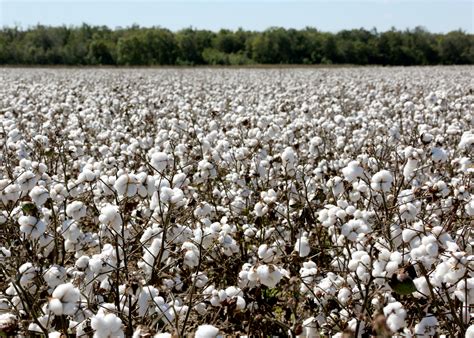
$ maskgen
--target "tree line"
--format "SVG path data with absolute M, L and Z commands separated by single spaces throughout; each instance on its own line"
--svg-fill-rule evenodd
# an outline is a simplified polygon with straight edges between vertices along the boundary
M 474 64 L 474 35 L 459 30 L 443 34 L 431 33 L 420 27 L 402 31 L 394 29 L 384 32 L 362 29 L 343 30 L 336 33 L 323 32 L 311 27 L 299 30 L 274 27 L 261 32 L 240 29 L 235 31 L 223 29 L 217 32 L 188 28 L 175 32 L 159 27 L 145 28 L 134 25 L 126 28 L 111 29 L 105 26 L 84 25 L 76 27 L 61 26 L 57 27 L 38 25 L 24 30 L 18 27 L 5 27 L 0 30 L 0 64 L 8 65 L 237 65 L 260 64 L 333 64 L 424 65 L 447 64 Z

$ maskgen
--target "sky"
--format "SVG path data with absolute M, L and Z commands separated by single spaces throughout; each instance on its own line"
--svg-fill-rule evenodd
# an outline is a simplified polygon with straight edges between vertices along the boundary
M 36 0 L 0 0 L 0 26 L 18 26 L 25 28 L 38 24 L 49 25 L 80 25 L 84 23 L 95 25 L 106 25 L 112 28 L 129 26 L 135 24 L 142 26 L 161 26 L 175 31 L 184 28 L 191 27 L 216 31 L 222 28 L 234 30 L 240 28 L 260 31 L 273 26 L 299 29 L 309 26 L 325 31 L 336 32 L 343 29 L 363 28 L 370 29 L 375 28 L 379 31 L 385 31 L 394 27 L 401 30 L 421 26 L 432 32 L 441 33 L 461 29 L 469 33 L 474 33 L 474 0 L 366 0 L 362 1 L 350 0 L 341 1 L 337 0 L 223 0 L 140 0 L 136 1 L 110 0 L 58 0 L 54 1 Z

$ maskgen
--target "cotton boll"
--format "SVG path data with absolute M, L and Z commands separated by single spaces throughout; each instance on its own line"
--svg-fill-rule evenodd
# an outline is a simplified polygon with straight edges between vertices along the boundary
M 0 332 L 1 332 L 7 336 L 10 332 L 12 332 L 16 331 L 18 324 L 18 320 L 16 316 L 14 314 L 10 313 L 1 313 L 0 316 Z
M 197 330 L 195 334 L 195 338 L 216 338 L 219 333 L 219 329 L 211 325 L 206 324 L 204 325 L 200 325 Z
M 29 195 L 36 206 L 41 207 L 46 201 L 49 197 L 49 193 L 47 189 L 45 187 L 41 186 L 36 186 L 30 191 Z
M 364 171 L 359 162 L 357 161 L 350 161 L 346 167 L 342 169 L 342 173 L 344 177 L 348 182 L 352 182 L 364 176 Z
M 63 267 L 59 266 L 51 266 L 49 269 L 44 272 L 43 277 L 46 282 L 50 288 L 54 288 L 59 285 L 63 282 L 66 276 L 66 271 Z
M 405 318 L 407 314 L 400 302 L 392 302 L 385 306 L 383 310 L 386 320 L 387 325 L 393 333 L 395 333 L 402 328 L 406 326 Z
M 33 216 L 22 216 L 18 219 L 18 223 L 20 224 L 20 231 L 31 237 L 33 239 L 38 239 L 46 230 L 46 224 L 41 220 Z
M 465 338 L 474 338 L 474 324 L 470 326 L 469 326 L 466 331 Z M 473 142 L 474 144 L 474 139 Z
M 80 298 L 80 294 L 79 290 L 74 287 L 71 283 L 65 283 L 57 286 L 53 292 L 52 297 L 49 302 L 49 307 L 52 312 L 57 315 L 73 315 L 77 309 L 77 306 Z
M 139 182 L 135 175 L 131 174 L 123 174 L 119 177 L 118 177 L 114 184 L 114 188 L 119 196 L 130 197 L 132 197 L 137 194 L 138 190 L 138 184 Z
M 260 245 L 257 251 L 258 256 L 263 262 L 268 263 L 272 262 L 276 254 L 274 249 L 270 247 L 266 244 L 261 244 L 263 245 Z
M 342 178 L 336 176 L 328 180 L 327 186 L 331 188 L 333 193 L 336 197 L 340 195 L 344 192 L 344 184 Z
M 307 237 L 303 236 L 297 240 L 294 246 L 294 250 L 299 253 L 300 258 L 301 257 L 305 257 L 308 256 L 311 250 L 308 239 Z
M 172 185 L 174 188 L 185 188 L 189 181 L 187 178 L 187 175 L 184 173 L 179 173 L 173 176 Z
M 427 314 L 419 323 L 415 325 L 415 327 L 414 331 L 415 335 L 425 337 L 435 336 L 437 332 L 438 322 L 437 318 L 433 315 L 431 314 Z
M 78 269 L 83 270 L 84 270 L 88 267 L 90 258 L 88 257 L 90 256 L 80 256 L 76 261 L 75 265 Z
M 418 160 L 413 158 L 409 158 L 406 163 L 403 170 L 403 175 L 405 179 L 407 182 L 411 180 L 414 174 L 414 173 L 418 166 Z
M 150 162 L 154 169 L 158 171 L 159 172 L 163 172 L 166 168 L 168 165 L 168 156 L 166 153 L 162 152 L 157 152 L 152 155 L 151 158 Z
M 78 177 L 78 182 L 82 183 L 85 182 L 92 182 L 96 179 L 97 175 L 91 170 L 88 168 L 84 168 L 83 170 Z
M 448 155 L 446 151 L 443 148 L 435 147 L 431 149 L 431 157 L 435 163 L 442 163 L 447 161 Z
M 104 312 L 101 312 L 91 318 L 91 326 L 94 331 L 94 338 L 110 337 L 119 338 L 124 337 L 124 334 L 121 328 L 122 327 L 122 323 L 121 319 L 117 317 L 114 313 L 109 313 L 105 314 Z
M 119 212 L 119 207 L 114 205 L 108 204 L 102 208 L 101 209 L 99 217 L 99 221 L 113 231 L 114 234 L 121 234 L 122 224 L 122 220 L 121 216 Z
M 68 205 L 66 209 L 66 214 L 67 216 L 72 218 L 77 221 L 78 220 L 79 220 L 86 215 L 86 206 L 80 201 L 74 201 Z
M 186 242 L 182 244 L 181 250 L 185 253 L 184 257 L 184 261 L 183 263 L 189 267 L 193 268 L 198 266 L 199 262 L 200 251 L 196 245 L 190 242 Z
M 393 178 L 390 172 L 386 170 L 382 170 L 373 175 L 373 176 L 371 180 L 371 188 L 375 190 L 376 191 L 383 192 L 389 192 L 393 182 Z
M 273 265 L 260 265 L 256 270 L 257 275 L 260 282 L 262 284 L 270 288 L 272 288 L 276 286 L 280 281 L 282 277 L 282 275 L 278 268 L 277 268 Z
M 294 151 L 291 147 L 288 147 L 282 152 L 281 157 L 283 165 L 287 170 L 293 168 L 296 161 L 296 155 Z

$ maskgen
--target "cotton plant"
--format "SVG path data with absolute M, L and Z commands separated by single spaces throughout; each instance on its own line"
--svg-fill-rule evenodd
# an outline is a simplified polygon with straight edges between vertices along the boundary
M 464 68 L 409 68 L 259 71 L 209 70 L 148 70 L 91 72 L 60 70 L 2 70 L 0 146 L 0 225 L 6 232 L 0 244 L 0 269 L 6 280 L 0 292 L 0 330 L 26 336 L 29 331 L 55 337 L 65 333 L 100 337 L 147 336 L 166 337 L 190 333 L 204 338 L 238 334 L 309 337 L 375 334 L 382 335 L 459 335 L 471 332 L 469 307 L 472 303 L 472 232 L 470 228 L 474 207 L 471 187 L 473 138 L 469 78 Z

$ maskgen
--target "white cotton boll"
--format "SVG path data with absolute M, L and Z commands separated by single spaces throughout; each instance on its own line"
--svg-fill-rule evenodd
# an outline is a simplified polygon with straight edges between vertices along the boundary
M 413 295 L 416 298 L 422 298 L 427 296 L 430 295 L 430 289 L 425 277 L 417 277 L 419 278 L 415 278 L 413 281 L 417 290 L 417 292 L 414 292 Z
M 473 144 L 474 146 L 474 133 L 470 132 L 464 132 L 461 137 L 461 139 L 458 145 L 458 148 L 463 149 L 469 149 Z
M 199 303 L 194 306 L 194 310 L 200 315 L 205 315 L 207 313 L 207 309 L 206 304 L 201 302 L 202 303 Z
M 38 239 L 46 230 L 46 224 L 41 220 L 33 216 L 22 216 L 18 219 L 18 223 L 20 224 L 20 231 L 28 235 L 33 239 Z
M 415 329 L 414 331 L 415 335 L 424 337 L 428 337 L 435 336 L 437 332 L 438 321 L 436 317 L 431 314 L 427 314 L 419 323 L 415 325 Z
M 302 326 L 303 330 L 301 334 L 296 337 L 298 338 L 306 338 L 319 337 L 318 326 L 319 328 L 318 322 L 315 317 L 309 317 L 303 321 Z
M 473 325 L 469 326 L 466 331 L 465 338 L 474 338 L 474 323 Z M 474 136 L 473 138 L 473 144 L 474 142 Z
M 417 159 L 409 158 L 407 161 L 407 162 L 404 167 L 403 172 L 404 177 L 407 182 L 411 180 L 417 167 L 418 167 L 418 161 Z
M 240 296 L 237 296 L 236 299 L 236 309 L 239 311 L 244 310 L 246 306 L 246 302 L 244 298 Z
M 442 148 L 434 147 L 431 151 L 431 157 L 435 163 L 442 163 L 447 161 L 448 155 L 446 151 Z
M 301 257 L 305 257 L 308 256 L 311 250 L 308 239 L 308 238 L 304 236 L 297 240 L 294 246 L 294 250 L 299 253 L 300 258 Z
M 465 205 L 465 209 L 466 213 L 470 216 L 474 216 L 474 197 L 473 200 L 472 198 L 470 202 Z
M 164 171 L 167 168 L 168 164 L 168 156 L 166 153 L 162 152 L 157 152 L 152 155 L 151 158 L 150 162 L 154 169 L 160 172 Z
M 90 258 L 89 256 L 85 256 L 85 255 L 80 257 L 76 260 L 75 265 L 76 267 L 81 270 L 85 270 L 88 267 Z
M 261 217 L 265 215 L 268 211 L 268 206 L 261 202 L 257 202 L 254 207 L 254 212 L 257 217 Z
M 264 244 L 260 245 L 257 251 L 258 256 L 263 262 L 268 263 L 272 262 L 275 256 L 275 252 L 273 248 L 269 247 L 267 244 Z
M 118 177 L 114 184 L 114 188 L 119 196 L 130 197 L 132 197 L 137 194 L 138 190 L 138 183 L 139 183 L 135 175 L 129 174 L 123 174 L 119 177 Z
M 57 286 L 53 292 L 52 297 L 49 302 L 49 307 L 52 312 L 57 315 L 73 315 L 77 309 L 77 304 L 80 299 L 80 293 L 78 289 L 74 287 L 71 283 L 65 283 Z
M 94 338 L 110 337 L 119 338 L 124 337 L 124 334 L 121 328 L 122 324 L 121 319 L 117 317 L 114 313 L 110 313 L 104 314 L 103 312 L 99 312 L 99 313 L 91 318 L 91 326 L 94 331 Z
M 288 147 L 282 152 L 281 156 L 282 162 L 284 167 L 288 169 L 289 168 L 293 168 L 294 165 L 296 161 L 296 155 L 294 151 L 291 147 Z
M 184 188 L 187 184 L 190 181 L 187 179 L 187 175 L 184 173 L 179 173 L 175 175 L 174 176 L 172 182 L 172 186 L 176 188 Z
M 43 277 L 46 282 L 50 288 L 54 288 L 60 284 L 62 284 L 63 280 L 64 280 L 66 275 L 66 271 L 63 267 L 57 266 L 52 266 L 44 272 Z
M 191 268 L 196 267 L 199 265 L 199 248 L 194 244 L 190 242 L 184 242 L 181 248 L 182 251 L 185 251 L 184 259 L 183 264 L 186 265 Z
M 48 338 L 59 338 L 63 337 L 62 333 L 60 332 L 55 331 L 53 332 L 48 333 Z
M 168 187 L 162 187 L 160 190 L 160 201 L 164 203 L 178 204 L 183 200 L 184 196 L 184 194 L 182 190 L 178 188 L 174 188 L 172 189 Z
M 358 161 L 350 161 L 347 166 L 341 170 L 344 177 L 348 182 L 352 182 L 358 179 L 359 178 L 363 178 L 364 174 L 364 170 L 363 169 Z
M 390 172 L 386 170 L 382 170 L 373 175 L 373 176 L 371 180 L 371 188 L 376 191 L 383 192 L 389 192 L 393 182 L 393 178 Z
M 141 318 L 142 317 L 146 315 L 150 315 L 154 313 L 155 311 L 153 301 L 154 298 L 158 297 L 159 293 L 157 289 L 152 286 L 144 286 L 138 297 L 137 305 L 138 307 L 138 314 Z
M 82 172 L 79 174 L 78 178 L 78 182 L 82 183 L 85 182 L 92 182 L 96 179 L 97 175 L 91 170 L 87 168 L 84 168 Z
M 344 184 L 342 178 L 336 176 L 328 180 L 327 186 L 331 188 L 333 193 L 336 197 L 340 195 L 344 192 Z
M 32 190 L 37 183 L 38 182 L 38 178 L 33 172 L 29 171 L 26 171 L 21 174 L 18 177 L 16 181 L 22 192 L 27 192 L 31 190 Z
M 397 332 L 400 329 L 406 326 L 405 317 L 406 319 L 406 312 L 403 308 L 402 304 L 399 302 L 392 302 L 385 306 L 383 310 L 386 320 L 387 325 L 393 333 Z
M 280 281 L 282 277 L 282 275 L 278 268 L 277 268 L 273 265 L 260 265 L 256 270 L 260 283 L 270 288 L 272 288 L 276 286 Z
M 73 202 L 69 204 L 66 208 L 66 214 L 67 216 L 72 218 L 77 221 L 78 220 L 79 220 L 86 215 L 86 210 L 87 212 L 86 206 L 80 201 L 73 201 Z
M 338 300 L 343 304 L 345 304 L 350 300 L 351 296 L 352 293 L 350 289 L 346 287 L 342 288 L 341 288 L 338 293 Z
M 219 333 L 219 329 L 211 325 L 206 324 L 204 325 L 200 325 L 197 330 L 195 334 L 195 338 L 216 338 Z
M 416 219 L 416 214 L 417 216 L 418 211 L 416 207 L 413 203 L 405 203 L 400 206 L 399 211 L 401 219 L 408 222 L 413 221 Z
M 122 219 L 119 211 L 119 207 L 111 204 L 107 204 L 106 206 L 102 207 L 100 212 L 99 219 L 100 222 L 105 225 L 109 228 L 113 230 L 114 234 L 115 233 L 121 234 L 122 224 Z
M 62 315 L 63 313 L 63 305 L 59 299 L 56 299 L 54 298 L 49 301 L 49 309 L 55 314 Z
M 36 186 L 30 191 L 29 195 L 36 206 L 40 207 L 46 202 L 49 197 L 49 193 L 47 189 L 45 187 L 41 186 Z

